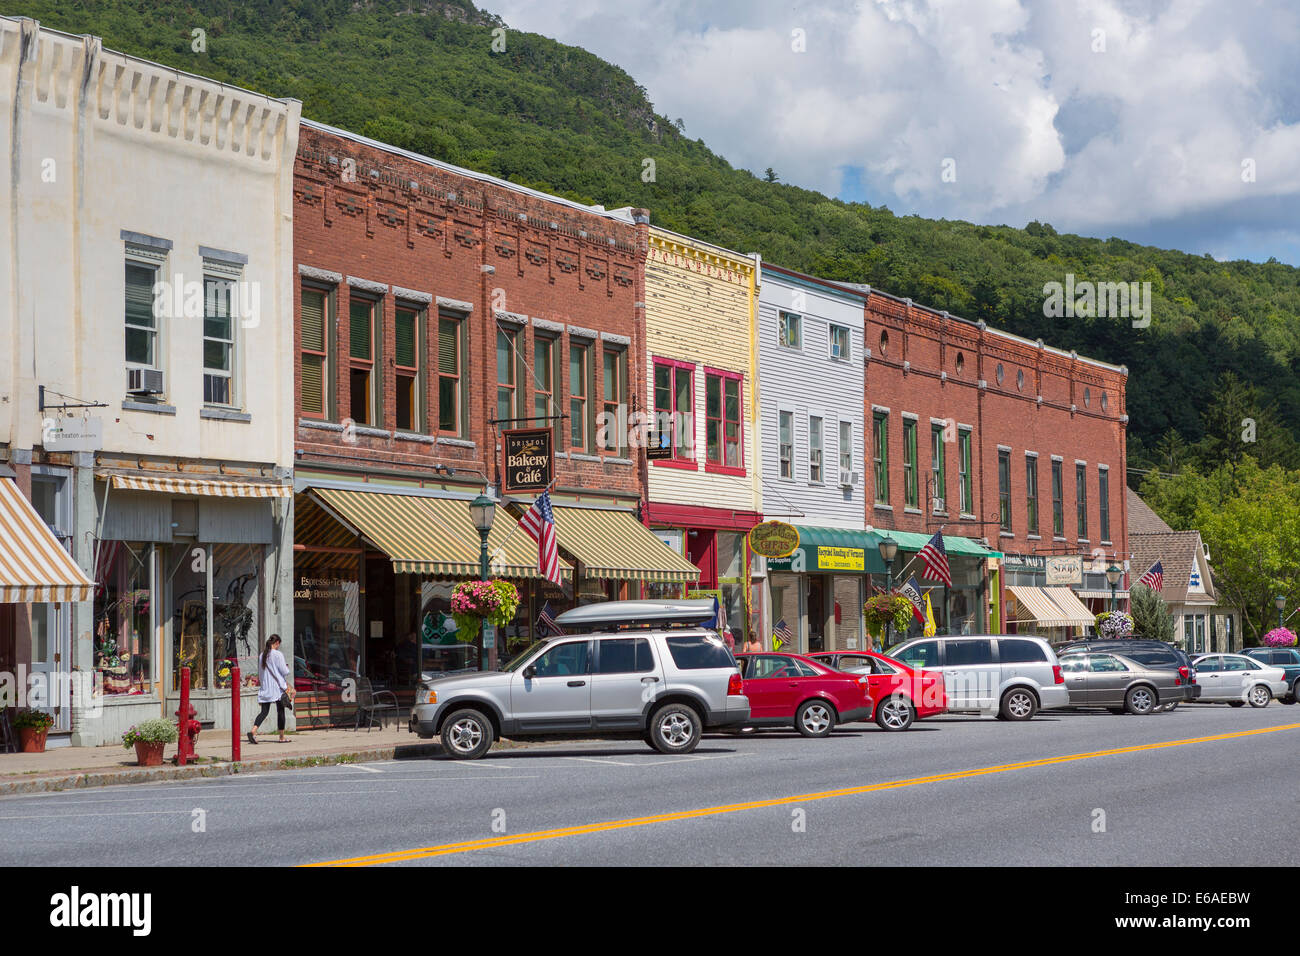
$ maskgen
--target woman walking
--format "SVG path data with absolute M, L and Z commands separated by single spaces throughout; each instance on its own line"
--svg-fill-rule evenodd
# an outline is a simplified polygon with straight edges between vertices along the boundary
M 275 703 L 277 710 L 277 728 L 279 732 L 279 742 L 285 742 L 285 707 L 292 707 L 294 692 L 289 686 L 290 671 L 279 648 L 281 640 L 278 634 L 272 634 L 267 640 L 260 659 L 258 700 L 261 706 L 260 712 L 247 736 L 249 743 L 258 744 L 255 733 L 268 715 L 271 704 Z

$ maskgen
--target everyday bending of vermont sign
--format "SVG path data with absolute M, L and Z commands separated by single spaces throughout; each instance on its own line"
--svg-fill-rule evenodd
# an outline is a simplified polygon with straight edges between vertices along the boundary
M 797 528 L 787 523 L 778 521 L 767 521 L 753 527 L 748 536 L 750 548 L 755 554 L 774 559 L 788 557 L 799 546 L 800 536 Z

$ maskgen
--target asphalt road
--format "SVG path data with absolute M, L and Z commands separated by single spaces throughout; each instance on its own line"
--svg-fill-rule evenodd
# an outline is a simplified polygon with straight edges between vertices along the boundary
M 691 757 L 665 758 L 639 742 L 584 741 L 496 751 L 480 762 L 456 762 L 436 757 L 0 799 L 0 866 L 282 865 L 345 861 L 405 865 L 688 865 L 692 864 L 1013 865 L 1300 865 L 1294 820 L 1300 819 L 1300 707 L 1274 703 L 1264 710 L 1201 704 L 1146 717 L 1071 712 L 1042 714 L 1026 724 L 957 715 L 919 723 L 908 733 L 888 734 L 867 723 L 850 725 L 824 740 L 806 740 L 792 733 L 708 737 Z

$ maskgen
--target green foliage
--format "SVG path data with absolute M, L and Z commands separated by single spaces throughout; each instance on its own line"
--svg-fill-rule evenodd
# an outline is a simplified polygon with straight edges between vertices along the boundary
M 1059 233 L 1049 223 L 1031 222 L 1023 229 L 895 215 L 884 206 L 844 202 L 730 165 L 700 142 L 685 138 L 685 122 L 658 114 L 632 76 L 590 54 L 534 34 L 507 31 L 504 50 L 494 53 L 492 32 L 502 21 L 462 0 L 129 0 L 12 0 L 7 14 L 33 16 L 51 28 L 103 36 L 105 46 L 275 96 L 299 98 L 308 117 L 582 202 L 647 207 L 656 223 L 730 248 L 759 252 L 771 262 L 873 287 L 1129 368 L 1128 425 L 1134 451 L 1144 455 L 1171 431 L 1192 447 L 1208 436 L 1198 411 L 1206 406 L 1206 384 L 1231 371 L 1244 386 L 1260 388 L 1267 419 L 1291 440 L 1300 430 L 1300 378 L 1290 373 L 1300 358 L 1300 270 L 1280 263 L 1219 262 L 1207 256 Z M 1066 272 L 1090 281 L 1151 281 L 1151 327 L 1135 330 L 1128 319 L 1062 319 L 1043 316 L 1044 283 L 1064 281 Z M 1202 455 L 1219 454 L 1231 417 L 1213 417 L 1216 429 Z M 1254 458 L 1286 462 L 1293 452 L 1255 449 Z M 642 159 L 656 159 L 655 182 L 641 181 Z M 193 29 L 206 29 L 206 51 L 192 52 Z M 1172 459 L 1171 471 L 1182 466 L 1178 448 L 1166 447 Z
M 17 729 L 22 728 L 29 728 L 43 731 L 53 725 L 54 719 L 52 715 L 46 712 L 29 708 L 25 708 L 17 712 L 12 720 L 12 726 Z
M 178 731 L 175 724 L 165 718 L 151 718 L 134 725 L 122 734 L 123 746 L 128 749 L 134 746 L 136 742 L 157 743 L 175 743 L 178 739 Z
M 913 616 L 912 605 L 908 599 L 900 595 L 876 595 L 868 600 L 863 608 L 863 618 L 869 634 L 878 641 L 883 634 L 887 625 L 892 623 L 896 632 L 900 634 L 906 633 Z
M 1158 640 L 1172 643 L 1175 638 L 1175 628 L 1173 618 L 1166 603 L 1158 592 L 1144 585 L 1136 584 L 1130 590 L 1130 611 L 1135 622 L 1135 636 L 1150 640 Z

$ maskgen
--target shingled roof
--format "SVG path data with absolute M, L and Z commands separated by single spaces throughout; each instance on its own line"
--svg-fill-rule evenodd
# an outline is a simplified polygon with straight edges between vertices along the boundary
M 1172 532 L 1172 528 L 1157 515 L 1131 488 L 1126 488 L 1127 498 L 1128 530 L 1130 535 L 1138 534 L 1161 533 Z
M 1185 603 L 1188 599 L 1188 585 L 1197 554 L 1203 550 L 1199 531 L 1168 531 L 1149 533 L 1135 533 L 1130 529 L 1129 542 L 1132 553 L 1133 582 L 1158 560 L 1162 562 L 1164 584 L 1161 594 L 1168 604 Z M 1192 596 L 1193 603 L 1214 603 L 1215 599 L 1212 578 L 1207 574 L 1203 583 L 1206 589 L 1206 595 L 1196 594 Z

